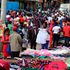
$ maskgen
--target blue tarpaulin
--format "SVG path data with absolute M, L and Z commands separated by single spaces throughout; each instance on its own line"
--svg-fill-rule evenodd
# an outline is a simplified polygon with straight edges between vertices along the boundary
M 18 10 L 19 8 L 19 2 L 7 2 L 7 11 L 10 10 Z

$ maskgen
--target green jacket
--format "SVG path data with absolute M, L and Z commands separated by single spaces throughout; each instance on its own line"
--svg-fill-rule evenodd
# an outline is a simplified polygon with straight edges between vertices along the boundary
M 12 27 L 13 25 L 12 24 L 8 24 L 8 28 L 10 29 L 10 34 L 14 33 L 13 32 Z

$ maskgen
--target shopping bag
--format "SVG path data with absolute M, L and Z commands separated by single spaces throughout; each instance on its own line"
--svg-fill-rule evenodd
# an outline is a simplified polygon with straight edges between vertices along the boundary
M 11 54 L 11 50 L 10 43 L 8 45 L 7 51 L 10 55 Z

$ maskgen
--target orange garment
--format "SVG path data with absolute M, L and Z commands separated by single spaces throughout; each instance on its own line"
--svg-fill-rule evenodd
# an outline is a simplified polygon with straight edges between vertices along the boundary
M 52 44 L 53 38 L 53 34 L 51 32 L 50 34 L 50 46 Z
M 53 34 L 52 29 L 54 25 L 54 21 L 51 21 L 50 26 L 50 46 L 52 44 L 53 40 Z
M 3 54 L 6 59 L 9 55 L 10 56 L 8 52 L 7 53 L 8 43 L 3 43 Z M 4 36 L 6 37 L 2 36 L 2 38 L 1 42 L 8 41 L 9 41 L 9 36 Z
M 64 26 L 63 28 L 64 36 L 66 37 L 70 37 L 70 26 Z
M 24 18 L 22 17 L 20 17 L 20 22 L 23 23 L 24 22 Z

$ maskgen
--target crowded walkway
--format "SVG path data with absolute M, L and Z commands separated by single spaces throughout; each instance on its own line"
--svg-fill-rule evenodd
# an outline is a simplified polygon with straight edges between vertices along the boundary
M 64 47 L 62 46 L 69 47 L 70 47 L 70 17 L 63 12 L 61 12 L 57 10 L 56 10 L 52 12 L 49 10 L 45 12 L 38 12 L 28 13 L 28 14 L 23 11 L 13 11 L 11 10 L 7 12 L 6 17 L 6 22 L 3 28 L 4 28 L 4 31 L 0 42 L 3 43 L 3 54 L 6 59 L 8 55 L 9 56 L 15 57 L 18 56 L 19 58 L 19 55 L 20 51 L 24 51 L 25 50 L 30 46 L 31 49 L 35 49 L 37 48 L 37 45 L 39 45 L 38 47 L 40 47 L 40 49 L 49 49 L 58 48 L 58 46 Z M 11 51 L 12 54 L 8 53 L 7 51 L 8 45 L 10 45 Z M 1 24 L 3 22 L 1 21 L 0 21 Z M 14 56 L 12 55 L 15 54 Z

